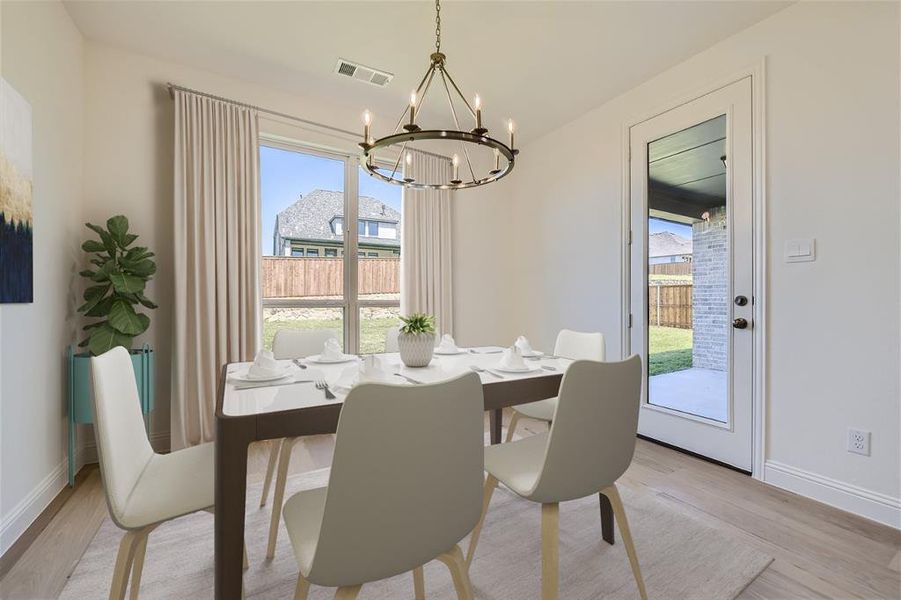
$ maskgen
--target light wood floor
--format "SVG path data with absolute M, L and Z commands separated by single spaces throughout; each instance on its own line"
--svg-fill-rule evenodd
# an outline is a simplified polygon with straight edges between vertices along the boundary
M 674 503 L 702 518 L 707 523 L 747 542 L 776 558 L 766 571 L 743 592 L 740 599 L 837 598 L 901 599 L 901 532 L 765 485 L 746 476 L 639 439 L 634 462 L 620 483 L 630 488 L 656 494 L 661 501 Z M 0 598 L 7 600 L 56 598 L 107 513 L 97 467 L 89 467 L 77 489 L 0 583 Z M 315 436 L 295 445 L 290 472 L 301 472 L 330 465 L 334 441 L 333 436 Z M 252 448 L 249 481 L 262 481 L 268 452 L 265 445 Z M 523 420 L 524 430 L 541 431 L 546 427 L 542 424 Z

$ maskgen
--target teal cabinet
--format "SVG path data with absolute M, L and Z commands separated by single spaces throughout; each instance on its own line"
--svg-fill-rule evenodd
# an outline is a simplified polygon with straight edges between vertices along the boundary
M 67 397 L 68 403 L 68 477 L 70 486 L 74 485 L 75 469 L 75 424 L 93 424 L 92 384 L 90 362 L 90 353 L 76 353 L 71 345 L 67 350 L 68 368 Z M 146 344 L 140 349 L 134 349 L 130 351 L 142 414 L 147 415 L 154 409 L 154 351 Z

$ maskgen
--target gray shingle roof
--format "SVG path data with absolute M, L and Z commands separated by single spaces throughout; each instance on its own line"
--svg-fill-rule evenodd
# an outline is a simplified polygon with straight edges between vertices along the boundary
M 693 250 L 692 240 L 683 237 L 668 231 L 655 233 L 650 235 L 648 241 L 649 257 L 655 257 L 679 255 L 691 255 Z
M 343 236 L 335 234 L 332 228 L 332 220 L 336 217 L 344 217 L 344 197 L 342 192 L 316 189 L 298 199 L 295 203 L 278 213 L 276 217 L 276 232 L 282 239 L 292 239 L 342 241 Z M 399 224 L 401 216 L 398 211 L 378 200 L 368 196 L 359 196 L 359 219 Z M 369 244 L 399 247 L 401 231 L 398 224 L 397 239 L 384 239 L 360 235 L 360 241 Z

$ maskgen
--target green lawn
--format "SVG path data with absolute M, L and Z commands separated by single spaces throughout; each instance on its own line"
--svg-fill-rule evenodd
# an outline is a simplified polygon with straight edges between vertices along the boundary
M 383 318 L 363 319 L 361 323 L 361 353 L 369 353 L 384 352 L 386 330 L 401 323 L 395 318 L 387 317 Z M 281 329 L 332 329 L 340 334 L 343 330 L 343 322 L 339 319 L 329 319 L 321 320 L 312 319 L 308 320 L 272 321 L 264 321 L 263 328 L 263 347 L 270 350 L 276 330 Z
M 692 366 L 692 330 L 668 327 L 650 326 L 649 331 L 649 376 L 672 372 L 687 369 Z

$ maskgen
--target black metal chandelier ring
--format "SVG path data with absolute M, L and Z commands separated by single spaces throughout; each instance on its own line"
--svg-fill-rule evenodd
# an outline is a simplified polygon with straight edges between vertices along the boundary
M 384 181 L 417 189 L 464 189 L 478 186 L 498 180 L 510 173 L 513 169 L 518 151 L 491 137 L 464 131 L 448 130 L 420 130 L 412 132 L 404 131 L 375 140 L 370 144 L 360 144 L 366 159 L 363 164 L 364 169 L 371 175 Z M 497 165 L 500 167 L 491 171 L 486 177 L 473 181 L 452 182 L 448 184 L 438 186 L 426 183 L 419 183 L 403 176 L 396 165 L 394 169 L 382 167 L 369 160 L 375 150 L 381 148 L 389 148 L 395 145 L 424 140 L 448 140 L 481 145 L 495 150 L 507 160 L 506 165 Z

